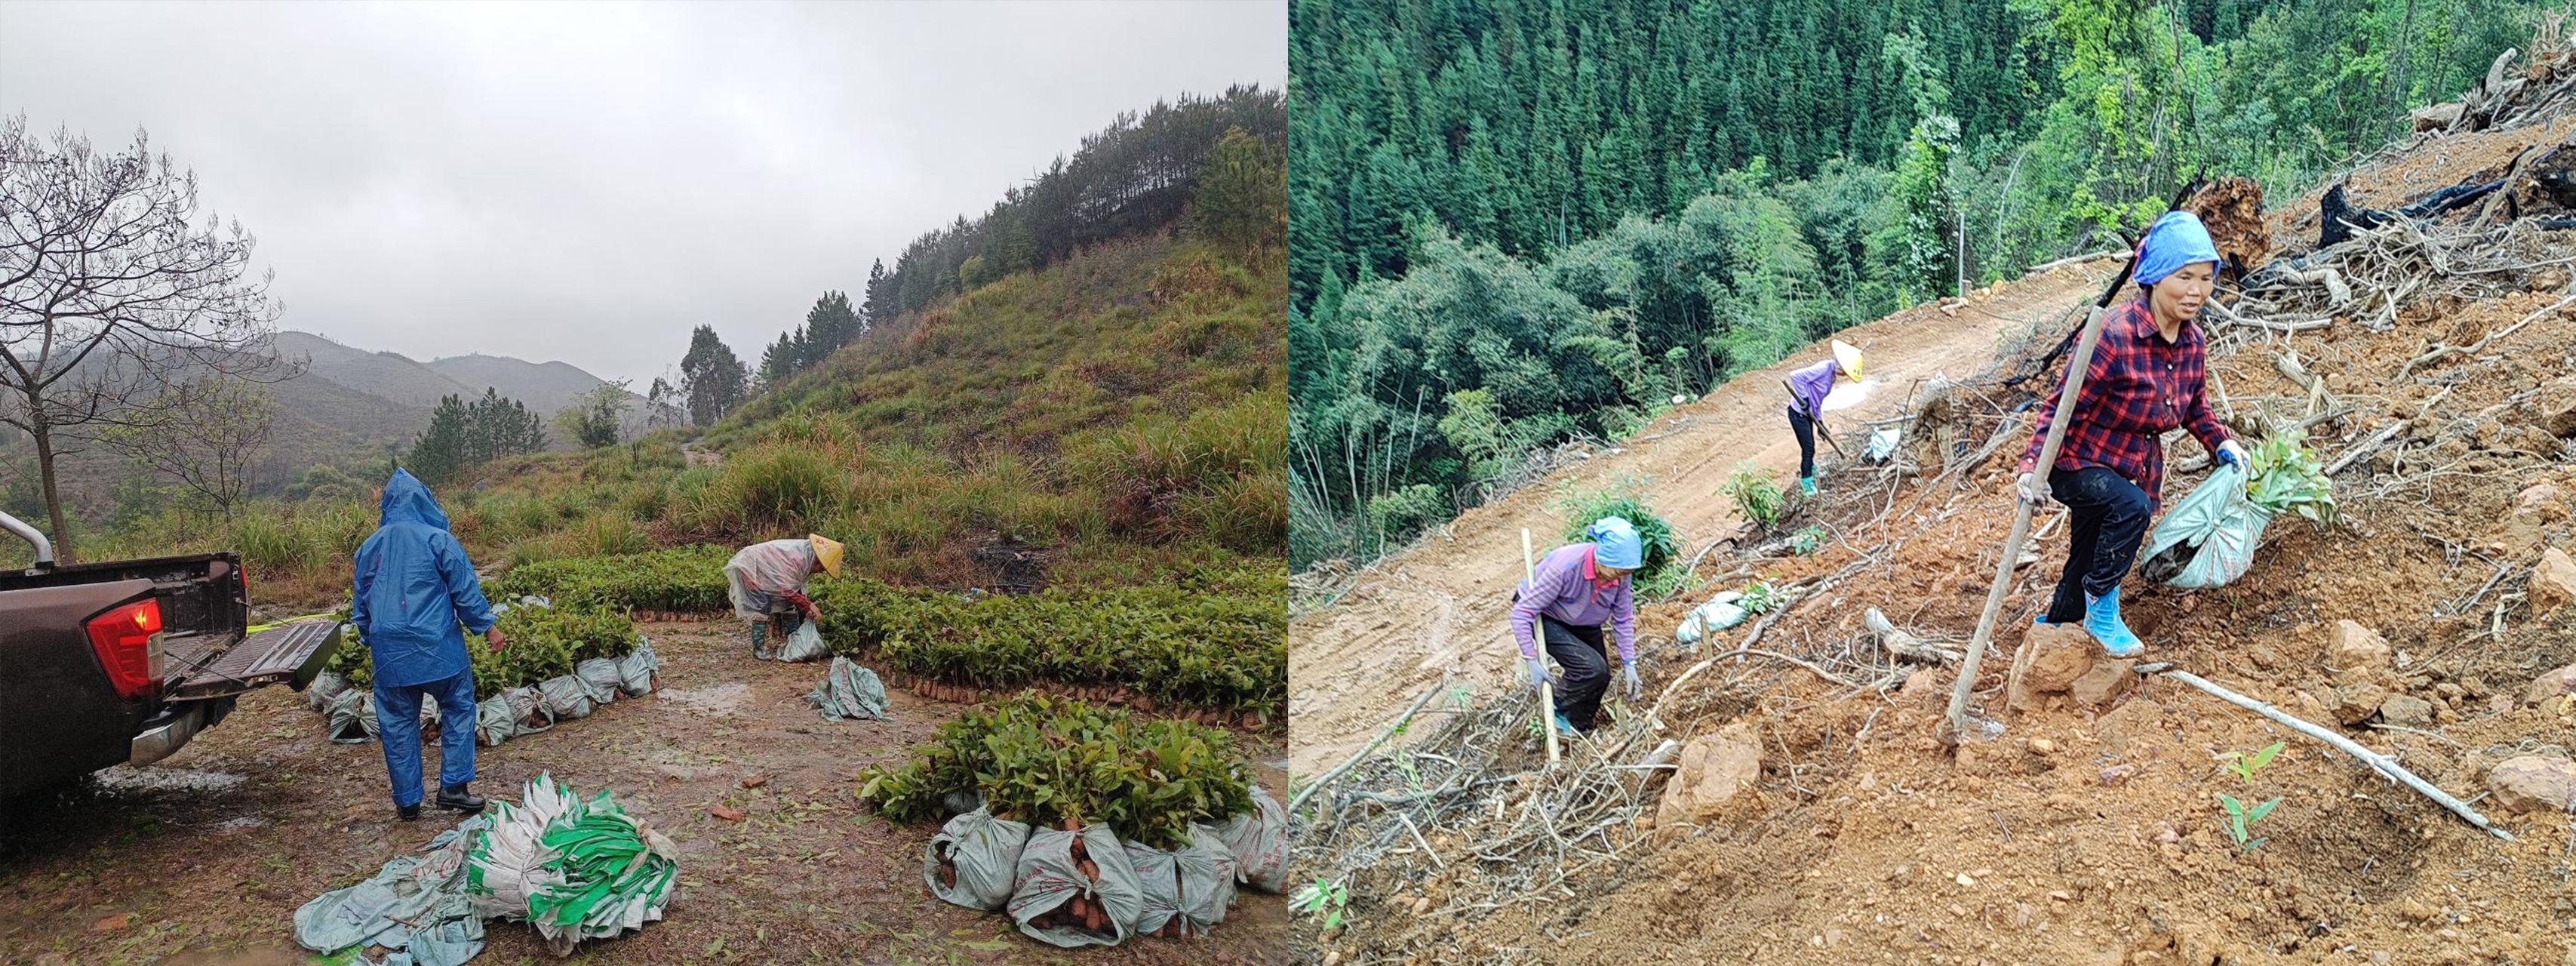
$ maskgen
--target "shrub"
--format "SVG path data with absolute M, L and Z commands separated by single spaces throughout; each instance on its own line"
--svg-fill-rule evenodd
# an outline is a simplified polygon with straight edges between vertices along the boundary
M 1625 518 L 1638 533 L 1642 544 L 1641 566 L 1632 579 L 1632 591 L 1639 599 L 1658 599 L 1677 591 L 1689 577 L 1687 562 L 1681 559 L 1681 541 L 1668 522 L 1652 511 L 1645 497 L 1637 494 L 1642 486 L 1624 479 L 1606 491 L 1563 489 L 1555 504 L 1569 522 L 1561 537 L 1567 542 L 1589 542 L 1588 528 L 1599 519 L 1612 516 Z
M 943 799 L 954 793 L 980 794 L 995 816 L 1052 829 L 1103 821 L 1122 839 L 1169 850 L 1187 845 L 1191 822 L 1217 822 L 1252 809 L 1243 761 L 1226 732 L 1185 722 L 1140 721 L 1128 713 L 1032 692 L 986 706 L 980 705 L 941 727 L 934 741 L 917 749 L 910 761 L 895 767 L 873 766 L 861 772 L 858 798 L 873 802 L 880 813 L 897 821 L 931 820 L 944 815 Z
M 500 652 L 494 652 L 478 637 L 468 634 L 466 645 L 478 699 L 568 674 L 580 660 L 619 656 L 633 650 L 638 638 L 630 618 L 624 612 L 593 607 L 553 607 L 517 606 L 502 612 L 497 623 L 508 643 Z M 328 669 L 340 674 L 355 688 L 371 687 L 371 659 L 362 637 L 354 633 L 328 662 Z M 339 616 L 345 621 L 349 615 L 345 608 Z
M 727 465 L 726 488 L 735 502 L 753 519 L 795 528 L 808 528 L 841 506 L 844 487 L 840 470 L 827 458 L 809 449 L 792 446 L 769 446 L 746 452 Z
M 1286 672 L 1284 592 L 1230 596 L 1161 586 L 1102 590 L 1048 590 L 1037 594 L 967 599 L 943 592 L 900 589 L 862 579 L 822 582 L 815 591 L 826 640 L 838 654 L 877 653 L 894 671 L 979 687 L 1014 688 L 1041 680 L 1076 685 L 1106 684 L 1132 687 L 1158 701 L 1215 709 L 1277 713 L 1284 708 Z
M 485 585 L 496 600 L 514 600 L 527 595 L 543 596 L 557 606 L 707 613 L 729 611 L 728 585 L 722 570 L 734 551 L 721 546 L 705 545 L 626 555 L 543 560 L 513 567 Z
M 1737 465 L 1726 483 L 1721 486 L 1720 492 L 1733 499 L 1740 515 L 1766 529 L 1777 525 L 1787 502 L 1784 492 L 1769 472 L 1748 459 Z

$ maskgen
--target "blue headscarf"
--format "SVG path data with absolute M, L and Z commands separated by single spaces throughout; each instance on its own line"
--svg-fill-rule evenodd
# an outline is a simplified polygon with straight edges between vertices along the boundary
M 2183 211 L 2173 211 L 2165 214 L 2156 221 L 2144 239 L 2133 275 L 2134 282 L 2143 286 L 2153 285 L 2188 265 L 2201 262 L 2218 262 L 2220 257 L 2206 228 L 2195 215 Z
M 1595 542 L 1595 561 L 1602 566 L 1633 570 L 1640 566 L 1642 551 L 1640 536 L 1626 518 L 1604 517 L 1590 526 L 1588 532 Z

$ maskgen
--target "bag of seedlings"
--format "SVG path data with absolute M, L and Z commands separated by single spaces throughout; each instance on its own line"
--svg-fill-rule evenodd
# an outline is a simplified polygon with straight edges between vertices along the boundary
M 374 711 L 371 691 L 352 688 L 344 691 L 332 701 L 326 714 L 327 734 L 331 742 L 348 744 L 365 743 L 375 739 L 378 727 Z
M 1180 901 L 1178 920 L 1186 934 L 1205 936 L 1224 919 L 1236 897 L 1237 863 L 1233 852 L 1216 829 L 1202 824 L 1190 825 L 1191 843 L 1176 854 L 1176 868 Z
M 2142 575 L 2173 586 L 2198 589 L 2221 586 L 2241 576 L 2251 565 L 2257 544 L 2272 515 L 2246 497 L 2246 474 L 2234 465 L 2221 465 L 2158 522 L 2142 551 Z
M 326 712 L 332 701 L 350 688 L 348 681 L 340 674 L 328 670 L 319 673 L 313 682 L 307 687 L 304 697 L 310 707 L 317 712 Z
M 622 688 L 624 678 L 622 670 L 614 659 L 604 658 L 593 658 L 577 663 L 574 674 L 590 686 L 599 703 L 607 703 L 615 700 Z
M 493 696 L 488 703 L 506 705 L 514 723 L 512 737 L 536 734 L 550 729 L 556 721 L 544 694 L 537 686 L 530 685 L 509 689 Z
M 887 720 L 887 695 L 882 681 L 873 671 L 842 656 L 834 656 L 822 683 L 805 699 L 818 709 L 825 720 L 836 722 L 848 719 Z
M 1142 888 L 1127 853 L 1105 824 L 1095 823 L 1079 831 L 1043 830 L 1033 833 L 1017 864 L 1015 890 L 1006 909 L 1024 934 L 1053 945 L 1071 949 L 1090 945 L 1115 946 L 1129 937 L 1143 906 Z
M 1004 909 L 1015 891 L 1017 866 L 1030 834 L 1029 824 L 994 818 L 983 808 L 952 817 L 932 840 L 925 853 L 925 880 L 933 892 L 945 901 L 984 912 Z
M 479 744 L 486 747 L 499 745 L 518 732 L 514 709 L 502 694 L 496 694 L 478 703 L 477 708 L 476 733 Z
M 636 648 L 623 657 L 616 659 L 620 674 L 619 688 L 629 696 L 639 696 L 649 693 L 653 688 L 654 677 L 660 665 L 657 657 L 652 650 L 649 640 L 639 635 Z
M 811 622 L 801 622 L 797 628 L 787 636 L 776 658 L 782 662 L 800 662 L 818 659 L 828 652 L 815 624 Z
M 1249 788 L 1255 811 L 1236 816 L 1221 829 L 1220 835 L 1237 857 L 1239 881 L 1275 895 L 1284 891 L 1287 875 L 1287 816 L 1283 807 L 1257 784 Z
M 557 722 L 585 717 L 591 713 L 598 699 L 590 685 L 577 676 L 567 674 L 543 681 L 538 687 L 544 698 L 547 710 Z
M 1177 874 L 1177 857 L 1174 852 L 1153 848 L 1131 841 L 1123 844 L 1142 888 L 1142 906 L 1133 930 L 1136 934 L 1164 938 L 1179 938 L 1182 928 L 1178 920 L 1181 902 Z

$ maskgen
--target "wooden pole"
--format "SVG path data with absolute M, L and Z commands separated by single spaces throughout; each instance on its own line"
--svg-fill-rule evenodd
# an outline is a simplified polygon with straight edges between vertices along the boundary
M 1966 705 L 2015 571 L 2029 530 L 2034 504 L 2016 495 L 2016 512 L 1980 621 L 1967 650 L 1946 713 L 1952 736 L 1963 737 L 1966 732 Z M 2067 376 L 2033 473 L 2038 485 L 2045 486 L 2097 346 L 2107 307 L 2098 304 L 2088 316 L 2076 349 L 2068 363 Z
M 1537 711 L 1537 722 L 1544 736 L 1548 762 L 1551 767 L 1559 763 L 1561 757 L 1559 738 L 1553 724 L 1553 697 L 1551 684 L 1542 678 L 1540 686 L 1540 699 Z M 1523 527 L 1521 534 L 1524 552 L 1525 572 L 1525 587 L 1534 588 L 1534 555 L 1530 531 Z M 1540 660 L 1544 663 L 1544 640 L 1541 634 L 1536 644 L 1540 652 Z

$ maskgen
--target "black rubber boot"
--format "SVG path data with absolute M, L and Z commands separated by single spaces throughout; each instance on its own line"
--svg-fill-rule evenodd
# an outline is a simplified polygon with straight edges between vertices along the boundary
M 467 813 L 478 813 L 484 809 L 486 800 L 470 793 L 466 784 L 443 785 L 435 800 L 439 807 Z
M 409 806 L 397 806 L 397 817 L 403 821 L 412 821 L 417 820 L 420 814 L 420 806 L 417 802 Z

